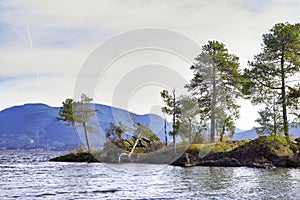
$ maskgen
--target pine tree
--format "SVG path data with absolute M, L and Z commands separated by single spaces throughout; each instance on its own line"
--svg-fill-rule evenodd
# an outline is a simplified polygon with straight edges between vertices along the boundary
M 257 94 L 280 95 L 281 104 L 283 127 L 284 132 L 287 142 L 290 142 L 289 135 L 288 108 L 289 100 L 287 96 L 287 89 L 289 81 L 292 79 L 299 70 L 300 62 L 300 24 L 278 23 L 271 29 L 269 33 L 263 35 L 262 53 L 254 56 L 254 61 L 249 62 L 250 69 L 245 70 L 245 72 L 252 82 L 251 94 L 254 99 L 257 98 Z M 261 103 L 265 104 L 263 97 Z
M 172 116 L 172 120 L 173 124 L 172 123 L 173 130 L 168 133 L 172 136 L 173 136 L 174 149 L 174 153 L 176 153 L 176 136 L 178 132 L 180 124 L 179 118 L 181 113 L 180 103 L 177 96 L 176 97 L 176 93 L 175 89 L 172 90 L 172 94 L 171 96 L 167 90 L 165 90 L 161 91 L 161 96 L 166 104 L 166 106 L 164 107 L 162 107 L 162 112 Z
M 209 122 L 210 124 L 210 141 L 214 143 L 216 132 L 220 126 L 223 127 L 227 122 L 227 126 L 229 126 L 229 119 L 231 119 L 231 124 L 234 125 L 233 120 L 239 117 L 239 106 L 236 102 L 236 100 L 240 95 L 241 86 L 240 82 L 242 77 L 239 70 L 239 60 L 237 56 L 229 53 L 224 44 L 217 41 L 209 41 L 208 44 L 202 47 L 202 53 L 195 58 L 196 62 L 190 69 L 193 70 L 194 76 L 190 84 L 186 86 L 197 99 L 199 104 L 200 122 L 206 129 Z
M 188 96 L 180 96 L 179 102 L 181 107 L 181 111 L 180 120 L 179 134 L 184 140 L 186 139 L 191 143 L 193 142 L 198 130 L 197 129 L 198 124 L 197 121 L 197 105 L 196 100 Z
M 86 142 L 88 149 L 89 152 L 91 152 L 91 146 L 89 140 L 88 133 L 91 132 L 96 132 L 98 131 L 92 127 L 96 123 L 93 119 L 97 118 L 96 117 L 96 112 L 98 112 L 98 110 L 93 108 L 92 103 L 91 105 L 92 100 L 93 99 L 84 94 L 81 95 L 81 100 L 77 102 L 76 102 L 72 99 L 68 98 L 63 103 L 63 107 L 60 109 L 59 114 L 58 120 L 61 120 L 67 123 L 67 125 L 75 126 L 78 125 L 82 127 L 84 132 Z

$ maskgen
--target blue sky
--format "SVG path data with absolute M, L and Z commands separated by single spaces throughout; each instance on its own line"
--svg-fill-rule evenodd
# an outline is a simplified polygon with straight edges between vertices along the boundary
M 206 44 L 207 40 L 218 40 L 226 44 L 230 52 L 239 56 L 242 68 L 247 66 L 247 61 L 260 51 L 261 35 L 269 30 L 277 22 L 299 22 L 299 12 L 300 2 L 296 0 L 288 0 L 284 1 L 276 0 L 193 0 L 188 1 L 176 0 L 159 0 L 147 1 L 141 0 L 123 1 L 119 0 L 101 1 L 94 0 L 90 1 L 56 0 L 47 1 L 31 0 L 0 0 L 0 65 L 1 69 L 0 80 L 1 97 L 0 102 L 0 110 L 15 105 L 40 102 L 55 106 L 60 106 L 62 101 L 68 97 L 72 97 L 77 76 L 85 60 L 98 45 L 117 34 L 134 29 L 146 27 L 156 27 L 174 30 L 183 34 L 195 41 L 201 46 Z M 159 87 L 156 86 L 152 88 L 147 87 L 137 92 L 130 107 L 125 109 L 133 110 L 138 113 L 159 112 L 158 105 L 162 102 L 159 98 Z M 241 119 L 237 122 L 240 128 L 248 129 L 254 125 L 253 121 L 257 117 L 256 113 L 249 102 L 242 102 Z M 107 90 L 100 95 L 94 95 L 95 101 L 105 104 L 111 104 L 111 91 Z M 107 83 L 112 85 L 121 79 L 116 66 L 116 70 L 112 71 Z M 141 59 L 137 54 L 133 59 Z M 163 58 L 159 58 L 162 63 Z M 126 63 L 130 63 L 127 58 Z

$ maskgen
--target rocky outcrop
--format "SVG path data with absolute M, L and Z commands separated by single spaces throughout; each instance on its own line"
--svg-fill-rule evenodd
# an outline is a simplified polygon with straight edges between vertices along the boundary
M 86 152 L 81 152 L 83 153 L 71 153 L 54 158 L 50 159 L 50 161 L 63 162 L 99 162 L 99 161 L 95 156 L 91 154 Z
M 266 168 L 270 169 L 276 167 L 300 167 L 300 145 L 299 143 L 300 139 L 294 140 L 297 142 L 292 142 L 288 144 L 283 140 L 274 139 L 270 137 L 259 137 L 258 139 L 247 141 L 231 141 L 220 143 L 203 145 L 199 144 L 194 145 L 181 155 L 174 155 L 173 149 L 172 147 L 144 155 L 134 154 L 132 160 L 121 160 L 125 162 L 152 163 L 159 164 L 163 164 L 172 163 L 170 165 L 187 167 L 196 166 L 212 166 L 235 167 L 240 167 L 242 166 L 260 168 Z M 103 152 L 99 152 L 91 154 L 82 152 L 83 153 L 73 153 L 64 155 L 50 160 L 53 161 L 76 162 L 115 162 L 108 159 L 113 154 L 103 154 Z
M 261 168 L 288 167 L 300 167 L 300 148 L 299 144 L 286 144 L 283 142 L 272 140 L 267 137 L 262 137 L 251 141 L 244 144 L 233 149 L 228 151 L 214 152 L 213 150 L 204 157 L 200 158 L 195 155 L 201 154 L 201 148 L 197 151 L 193 151 L 188 155 L 183 155 L 178 159 L 172 163 L 172 165 L 179 166 L 213 166 L 236 167 L 243 166 Z M 190 159 L 191 156 L 194 159 Z

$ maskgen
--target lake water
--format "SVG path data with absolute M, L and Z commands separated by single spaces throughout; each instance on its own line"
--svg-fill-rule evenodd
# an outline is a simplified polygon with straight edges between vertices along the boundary
M 300 169 L 287 169 L 279 168 L 270 170 L 239 167 L 240 168 L 206 167 L 201 167 L 185 168 L 163 165 L 129 164 L 79 163 L 68 163 L 48 162 L 49 158 L 56 156 L 61 153 L 55 152 L 0 152 L 0 200 L 13 199 L 102 199 L 300 199 Z

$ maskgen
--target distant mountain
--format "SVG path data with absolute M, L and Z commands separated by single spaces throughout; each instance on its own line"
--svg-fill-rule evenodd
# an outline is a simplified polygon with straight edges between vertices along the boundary
M 252 130 L 240 131 L 242 132 L 237 132 L 234 134 L 232 139 L 235 140 L 243 140 L 254 139 L 258 137 L 257 133 L 256 133 L 255 129 L 250 129 Z
M 80 129 L 77 130 L 73 127 L 67 126 L 61 121 L 56 120 L 60 107 L 53 107 L 43 104 L 27 104 L 20 106 L 16 106 L 0 111 L 0 148 L 38 148 L 61 149 L 66 149 L 71 146 L 76 147 L 85 141 L 83 133 Z M 131 113 L 125 110 L 99 104 L 95 104 L 96 108 L 101 112 L 97 115 L 99 124 L 101 125 L 98 133 L 93 133 L 89 134 L 90 140 L 93 146 L 100 147 L 103 145 L 105 131 L 109 126 L 109 122 L 121 122 L 129 128 L 133 128 L 134 122 L 139 122 L 145 125 L 149 125 L 150 129 L 159 136 L 162 141 L 164 141 L 164 119 L 157 115 L 153 114 L 139 115 Z M 234 140 L 254 139 L 258 137 L 254 129 L 245 131 L 236 128 L 236 133 L 233 137 Z M 300 128 L 291 128 L 290 132 L 295 138 L 300 136 Z M 167 123 L 167 129 L 168 133 L 171 129 L 171 123 Z M 168 135 L 168 141 L 171 142 L 172 138 Z M 181 141 L 179 137 L 177 141 Z
M 235 133 L 238 133 L 246 131 L 247 130 L 236 128 L 235 129 Z
M 0 148 L 48 148 L 65 149 L 70 146 L 76 147 L 84 141 L 82 131 L 77 131 L 76 128 L 67 126 L 62 122 L 56 120 L 60 107 L 53 107 L 43 104 L 26 104 L 21 106 L 16 106 L 0 111 Z M 140 115 L 134 114 L 124 110 L 100 104 L 95 105 L 100 112 L 97 116 L 101 128 L 99 132 L 89 134 L 90 139 L 93 146 L 102 146 L 103 144 L 105 130 L 109 127 L 109 123 L 112 122 L 116 123 L 120 122 L 129 127 L 133 127 L 133 122 L 139 122 L 145 125 L 148 124 L 152 131 L 155 132 L 164 142 L 164 121 L 160 116 L 152 114 Z M 167 127 L 168 131 L 172 128 L 169 122 Z
M 232 139 L 235 140 L 245 140 L 258 138 L 259 136 L 256 132 L 254 128 L 253 129 L 245 131 L 235 133 Z M 291 135 L 295 138 L 296 138 L 300 137 L 300 128 L 296 128 L 290 127 L 289 131 Z

